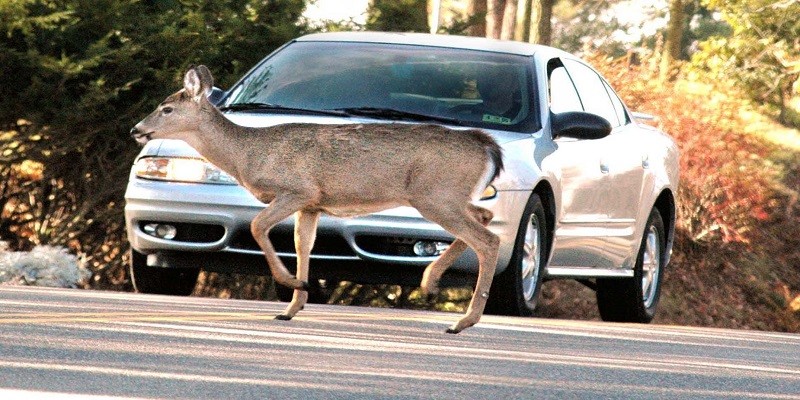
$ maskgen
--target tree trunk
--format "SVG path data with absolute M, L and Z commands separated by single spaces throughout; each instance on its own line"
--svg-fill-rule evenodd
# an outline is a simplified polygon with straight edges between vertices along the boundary
M 430 33 L 437 33 L 440 25 L 441 13 L 441 0 L 428 0 L 428 23 L 430 27 Z
M 478 19 L 477 23 L 468 29 L 468 34 L 471 36 L 475 36 L 482 37 L 486 36 L 487 30 L 486 20 L 487 10 L 487 0 L 469 0 L 467 7 L 467 12 L 468 16 L 482 15 L 483 17 Z
M 506 0 L 503 13 L 502 25 L 500 38 L 504 40 L 510 40 L 514 38 L 515 29 L 515 25 L 517 17 L 518 0 Z
M 528 28 L 531 22 L 531 0 L 518 0 L 514 40 L 526 42 L 529 36 L 529 30 Z
M 669 18 L 661 61 L 660 68 L 660 77 L 662 81 L 673 81 L 676 77 L 675 70 L 675 61 L 679 59 L 681 55 L 681 43 L 683 35 L 684 24 L 686 16 L 685 13 L 685 0 L 670 0 L 669 7 Z
M 502 31 L 502 24 L 505 0 L 486 0 L 487 7 L 486 20 L 486 37 L 490 38 L 499 39 Z
M 531 0 L 531 12 L 530 29 L 529 42 L 546 45 L 550 45 L 552 40 L 552 25 L 551 21 L 553 12 L 553 8 L 556 0 Z

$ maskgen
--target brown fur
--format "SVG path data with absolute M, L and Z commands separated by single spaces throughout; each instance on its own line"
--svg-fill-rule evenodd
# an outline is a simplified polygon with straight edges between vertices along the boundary
M 468 245 L 476 251 L 480 265 L 476 289 L 467 314 L 447 331 L 455 333 L 478 322 L 483 311 L 496 264 L 499 239 L 485 227 L 493 217 L 491 212 L 470 202 L 470 197 L 489 168 L 493 168 L 490 176 L 493 180 L 503 168 L 501 147 L 487 134 L 479 130 L 454 131 L 441 126 L 396 123 L 327 125 L 313 124 L 288 124 L 265 128 L 248 128 L 233 124 L 208 102 L 205 95 L 214 82 L 207 68 L 200 66 L 187 71 L 184 89 L 168 97 L 153 113 L 137 124 L 132 133 L 140 142 L 154 138 L 182 139 L 192 146 L 209 161 L 234 177 L 259 200 L 269 204 L 252 222 L 252 232 L 264 253 L 276 282 L 296 289 L 293 300 L 279 319 L 290 319 L 306 304 L 309 256 L 321 212 L 341 216 L 359 215 L 399 206 L 413 206 L 426 218 L 440 225 L 457 238 L 448 250 L 426 269 L 421 286 L 428 293 L 436 293 L 439 279 L 446 269 Z M 298 260 L 297 277 L 292 277 L 276 254 L 268 238 L 268 232 L 275 224 L 296 213 L 295 239 Z

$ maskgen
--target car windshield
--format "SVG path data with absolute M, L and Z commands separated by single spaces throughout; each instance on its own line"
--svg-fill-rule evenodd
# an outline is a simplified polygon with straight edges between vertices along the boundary
M 272 54 L 232 89 L 223 106 L 234 111 L 241 104 L 243 109 L 251 109 L 247 105 L 263 105 L 265 110 L 296 109 L 338 111 L 346 115 L 355 115 L 381 119 L 426 121 L 525 132 L 531 132 L 536 123 L 532 80 L 531 63 L 528 57 L 490 52 L 408 45 L 342 42 L 295 42 Z

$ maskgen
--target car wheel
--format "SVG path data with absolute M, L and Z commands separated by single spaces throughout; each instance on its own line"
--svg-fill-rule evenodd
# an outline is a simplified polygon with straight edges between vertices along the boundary
M 598 279 L 596 293 L 598 306 L 601 317 L 604 321 L 648 323 L 653 319 L 659 299 L 665 259 L 665 231 L 661 214 L 654 208 L 648 219 L 634 270 L 634 277 L 627 279 Z
M 146 255 L 131 249 L 130 252 L 130 273 L 135 290 L 140 293 L 160 294 L 186 296 L 191 294 L 196 284 L 200 268 L 173 268 L 151 267 L 146 264 Z
M 529 200 L 522 218 L 518 232 L 512 257 L 508 267 L 500 274 L 495 276 L 487 305 L 487 311 L 494 314 L 526 316 L 531 316 L 537 304 L 546 262 L 547 228 L 544 205 L 537 194 L 532 194 Z

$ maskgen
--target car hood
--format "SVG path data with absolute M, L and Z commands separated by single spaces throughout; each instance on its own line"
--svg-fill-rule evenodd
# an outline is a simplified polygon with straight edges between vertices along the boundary
M 386 123 L 390 121 L 369 118 L 325 116 L 317 116 L 282 114 L 274 114 L 238 112 L 225 114 L 225 116 L 235 123 L 243 126 L 254 127 L 266 127 L 290 123 L 342 124 L 355 123 Z M 140 153 L 139 157 L 150 156 L 195 157 L 200 157 L 199 153 L 183 141 L 178 140 L 156 139 L 148 142 Z M 501 144 L 527 137 L 530 135 L 512 132 L 482 129 L 492 135 L 497 142 Z M 469 129 L 462 127 L 450 126 L 454 129 Z M 402 121 L 396 123 L 411 123 Z

